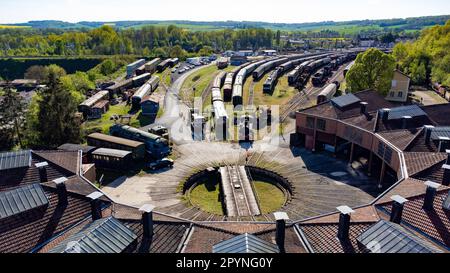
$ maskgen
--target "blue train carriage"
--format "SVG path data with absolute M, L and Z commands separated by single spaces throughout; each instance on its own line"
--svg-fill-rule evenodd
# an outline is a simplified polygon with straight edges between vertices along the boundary
M 130 126 L 116 124 L 110 128 L 110 133 L 111 135 L 145 143 L 147 152 L 154 158 L 159 159 L 163 158 L 171 154 L 172 150 L 168 141 L 162 137 Z

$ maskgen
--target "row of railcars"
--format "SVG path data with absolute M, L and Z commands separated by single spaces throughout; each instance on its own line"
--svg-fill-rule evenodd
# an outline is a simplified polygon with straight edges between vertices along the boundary
M 278 68 L 271 72 L 271 73 L 264 83 L 263 86 L 263 92 L 266 93 L 272 93 L 278 81 L 278 79 L 282 73 L 283 73 L 281 68 Z
M 160 136 L 152 134 L 130 126 L 116 124 L 110 128 L 110 135 L 114 136 L 145 143 L 146 151 L 153 157 L 157 159 L 163 158 L 170 154 L 172 150 L 170 146 L 168 141 L 164 138 Z
M 267 62 L 267 60 L 263 60 L 261 61 L 255 62 L 248 65 L 243 68 L 237 73 L 233 87 L 232 98 L 233 103 L 234 107 L 243 105 L 243 86 L 245 81 L 247 77 L 251 75 L 254 70 L 261 65 Z
M 235 78 L 242 67 L 240 66 L 235 68 L 231 71 L 232 72 L 227 73 L 224 84 L 223 88 L 224 94 L 224 101 L 228 102 L 231 101 L 232 98 L 233 86 Z

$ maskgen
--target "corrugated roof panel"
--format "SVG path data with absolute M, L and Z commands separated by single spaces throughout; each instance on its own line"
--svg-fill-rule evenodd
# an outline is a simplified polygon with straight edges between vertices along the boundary
M 450 127 L 436 127 L 431 130 L 431 138 L 434 140 L 438 140 L 440 136 L 441 137 L 450 137 Z
M 426 116 L 426 114 L 419 106 L 415 105 L 408 105 L 410 106 L 405 106 L 394 108 L 389 111 L 388 120 L 393 120 L 400 119 L 405 116 L 415 117 L 422 116 Z
M 48 205 L 48 200 L 42 187 L 38 184 L 33 184 L 25 186 L 9 191 L 4 192 L 0 192 L 0 219 L 2 219 L 22 213 L 33 209 Z
M 0 153 L 0 170 L 4 170 L 13 169 L 17 168 L 30 167 L 32 159 L 31 152 L 30 150 L 24 150 L 26 151 L 10 152 Z
M 440 250 L 409 232 L 399 225 L 394 223 L 383 220 L 380 220 L 357 238 L 357 241 L 365 247 L 369 252 L 388 253 L 432 253 L 441 252 Z
M 349 106 L 356 103 L 360 102 L 360 99 L 354 95 L 352 94 L 349 94 L 345 95 L 334 98 L 331 100 L 337 107 L 342 108 Z
M 68 238 L 50 251 L 52 253 L 74 253 L 72 252 L 81 253 L 121 253 L 132 243 L 137 239 L 137 235 L 115 218 L 111 217 L 95 221 L 88 225 L 79 232 Z M 74 245 L 76 246 L 68 250 L 68 246 L 71 246 Z
M 265 241 L 253 235 L 249 234 L 243 234 L 230 239 L 219 243 L 213 246 L 213 253 L 279 253 L 278 246 L 271 243 Z

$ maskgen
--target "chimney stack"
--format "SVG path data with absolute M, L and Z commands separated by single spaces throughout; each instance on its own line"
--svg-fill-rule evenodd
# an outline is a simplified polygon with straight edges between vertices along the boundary
M 429 181 L 425 182 L 425 184 L 427 187 L 424 201 L 423 208 L 424 209 L 428 211 L 432 211 L 434 208 L 434 201 L 437 189 L 440 187 L 440 184 L 432 182 L 433 181 Z
M 90 200 L 91 198 L 91 208 L 92 220 L 94 221 L 98 220 L 102 218 L 101 204 L 101 200 L 100 199 L 103 195 L 103 193 L 96 191 L 98 192 L 94 192 L 87 196 Z
M 367 107 L 368 103 L 366 102 L 361 102 L 360 105 L 360 114 L 366 115 L 367 113 Z
M 155 207 L 155 206 L 148 204 L 146 204 L 139 209 L 140 212 L 142 212 L 142 216 L 143 234 L 145 239 L 147 239 L 151 240 L 153 237 L 154 232 L 153 231 L 153 211 Z
M 390 221 L 397 224 L 400 224 L 402 219 L 402 216 L 404 205 L 408 200 L 399 195 L 395 195 L 390 198 L 394 201 L 393 203 L 390 217 Z
M 285 239 L 286 221 L 289 220 L 287 213 L 283 212 L 275 212 L 274 214 L 276 221 L 276 242 L 281 253 L 285 253 Z
M 338 238 L 341 240 L 347 240 L 349 239 L 350 221 L 351 217 L 350 214 L 355 212 L 349 207 L 347 206 L 339 206 L 341 207 L 337 207 L 337 209 L 340 213 L 339 221 L 338 234 Z
M 35 164 L 35 167 L 38 168 L 40 180 L 40 183 L 44 183 L 48 181 L 47 172 L 46 167 L 48 166 L 48 162 L 40 162 Z
M 443 171 L 444 170 L 443 174 L 443 178 L 442 185 L 447 186 L 449 186 L 450 182 L 450 164 L 444 164 L 442 167 Z
M 445 137 L 441 136 L 439 138 L 439 145 L 438 152 L 446 152 L 447 148 L 450 148 L 450 147 L 448 147 L 450 142 L 450 138 L 449 137 Z
M 412 117 L 410 116 L 403 116 L 402 119 L 402 129 L 406 129 L 410 126 L 412 119 Z
M 431 140 L 431 135 L 432 131 L 435 127 L 431 125 L 426 125 L 424 126 L 425 140 L 425 144 L 429 144 Z
M 65 183 L 65 182 L 69 180 L 65 177 L 63 177 L 59 178 L 52 181 L 56 184 L 56 186 L 58 196 L 59 204 L 62 205 L 67 205 L 68 202 L 67 197 L 67 191 Z
M 380 112 L 382 121 L 385 122 L 388 120 L 389 114 L 391 109 L 387 108 L 382 108 Z

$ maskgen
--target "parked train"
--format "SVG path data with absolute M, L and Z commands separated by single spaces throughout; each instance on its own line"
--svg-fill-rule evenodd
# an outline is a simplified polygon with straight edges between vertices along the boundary
M 321 91 L 317 98 L 317 104 L 320 104 L 326 102 L 330 100 L 334 97 L 337 92 L 337 91 L 339 88 L 339 82 L 335 82 L 331 84 L 330 84 L 325 88 Z
M 227 73 L 223 71 L 216 76 L 213 82 L 212 89 L 212 102 L 217 101 L 221 101 L 223 102 L 222 94 L 221 93 L 221 89 L 224 83 Z
M 288 82 L 290 86 L 294 86 L 298 81 L 305 70 L 311 63 L 318 59 L 328 56 L 328 54 L 320 54 L 322 55 L 317 55 L 303 58 L 298 60 L 299 62 L 293 65 L 297 65 L 288 75 Z
M 279 59 L 272 60 L 265 63 L 256 68 L 252 75 L 253 75 L 253 79 L 254 81 L 258 81 L 263 75 L 269 71 L 270 71 L 284 63 L 289 61 L 289 59 L 287 58 L 277 58 Z
M 134 87 L 139 87 L 141 86 L 151 78 L 151 74 L 150 73 L 146 73 L 135 77 L 134 76 L 132 80 L 133 86 Z
M 157 73 L 161 73 L 170 66 L 170 63 L 171 59 L 167 59 L 158 64 L 156 70 L 159 72 Z
M 278 81 L 279 76 L 282 74 L 282 70 L 281 68 L 277 68 L 272 72 L 266 80 L 263 86 L 263 92 L 266 93 L 272 93 L 274 88 L 276 85 Z
M 145 71 L 148 73 L 152 74 L 156 72 L 158 64 L 162 61 L 161 60 L 160 58 L 156 58 L 151 61 L 147 62 L 145 65 Z
M 227 73 L 224 84 L 223 88 L 224 92 L 224 101 L 228 102 L 231 101 L 232 98 L 233 86 L 234 81 L 237 74 L 242 67 L 236 67 L 236 68 L 231 71 L 232 72 Z
M 147 152 L 153 157 L 157 159 L 163 158 L 170 154 L 172 150 L 167 140 L 160 136 L 155 135 L 138 129 L 133 127 L 122 125 L 116 124 L 110 128 L 110 134 L 113 136 L 120 137 L 144 143 L 146 147 Z
M 314 86 L 318 86 L 324 83 L 332 73 L 332 70 L 331 65 L 326 65 L 328 66 L 323 67 L 312 76 L 312 83 Z
M 355 61 L 352 62 L 344 69 L 343 74 L 345 78 L 348 72 L 352 67 L 355 63 Z
M 246 78 L 258 67 L 263 64 L 267 62 L 267 60 L 263 60 L 261 61 L 255 62 L 248 65 L 243 68 L 238 72 L 236 77 L 235 80 L 233 88 L 232 99 L 234 107 L 239 106 L 237 105 L 242 105 L 243 101 L 243 86 Z
M 138 109 L 139 108 L 143 98 L 152 94 L 158 87 L 160 82 L 160 78 L 156 76 L 154 77 L 153 77 L 146 83 L 138 89 L 132 97 L 132 105 L 134 109 Z

